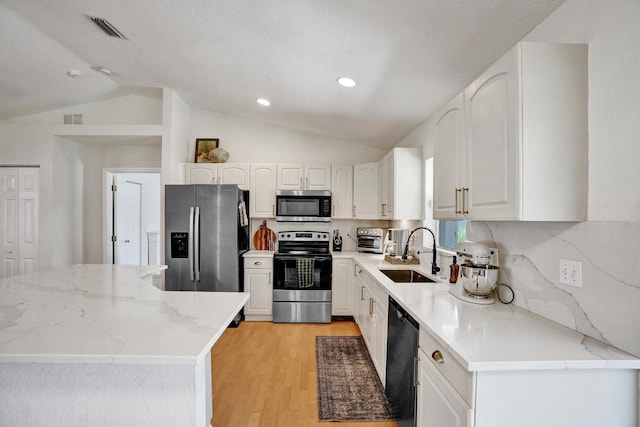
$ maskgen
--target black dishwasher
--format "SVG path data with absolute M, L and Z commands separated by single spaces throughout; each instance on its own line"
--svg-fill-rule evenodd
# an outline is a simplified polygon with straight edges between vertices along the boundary
M 390 406 L 391 412 L 395 415 L 399 427 L 416 427 L 416 396 L 419 325 L 393 298 L 389 297 L 388 329 L 387 350 L 386 379 L 385 393 Z

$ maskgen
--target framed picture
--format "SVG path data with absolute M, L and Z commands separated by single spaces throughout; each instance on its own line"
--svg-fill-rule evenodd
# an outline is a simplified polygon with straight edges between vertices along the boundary
M 209 160 L 208 156 L 211 151 L 218 147 L 219 139 L 215 138 L 198 138 L 196 140 L 195 159 L 195 163 L 213 163 L 213 160 Z

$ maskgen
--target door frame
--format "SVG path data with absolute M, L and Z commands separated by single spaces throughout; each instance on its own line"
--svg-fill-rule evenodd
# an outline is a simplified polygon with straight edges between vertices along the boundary
M 113 180 L 113 175 L 124 173 L 157 173 L 161 176 L 161 168 L 103 168 L 103 180 L 102 184 L 103 192 L 103 230 L 102 234 L 103 246 L 103 264 L 113 264 L 113 256 L 111 236 L 113 235 L 113 204 L 111 187 Z

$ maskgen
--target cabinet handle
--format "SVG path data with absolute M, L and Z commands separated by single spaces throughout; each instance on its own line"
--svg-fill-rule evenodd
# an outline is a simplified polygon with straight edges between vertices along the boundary
M 258 266 L 262 265 L 262 262 L 258 261 L 257 261 L 253 263 L 255 264 L 254 265 Z
M 435 350 L 432 354 L 432 359 L 438 363 L 442 364 L 444 363 L 444 359 L 442 354 L 439 350 Z
M 355 218 L 356 216 L 356 208 L 355 204 L 352 208 L 352 217 Z
M 385 214 L 385 205 L 383 202 L 381 205 L 381 216 L 383 216 L 384 218 Z
M 466 201 L 468 201 L 469 188 L 467 187 L 463 187 L 462 190 L 462 206 L 463 214 L 469 214 L 469 212 Z M 466 193 L 466 197 L 465 199 L 465 195 Z
M 272 273 L 270 270 L 268 273 L 268 283 L 271 284 L 272 282 L 271 277 L 272 279 Z
M 458 203 L 460 195 L 461 195 L 462 189 L 459 188 L 455 188 L 455 214 L 461 214 L 462 212 L 461 208 L 460 210 L 459 207 L 459 203 Z
M 365 300 L 364 299 L 364 286 L 361 286 L 361 301 Z
M 277 216 L 275 214 L 275 204 L 272 204 L 272 215 L 273 217 Z

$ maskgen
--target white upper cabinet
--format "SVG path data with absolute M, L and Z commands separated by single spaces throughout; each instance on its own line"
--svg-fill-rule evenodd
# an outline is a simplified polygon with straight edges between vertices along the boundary
M 332 165 L 331 189 L 332 193 L 332 218 L 341 219 L 349 219 L 353 217 L 353 165 Z
M 305 167 L 305 189 L 312 190 L 331 190 L 331 178 L 332 174 L 331 169 L 331 165 L 313 165 L 307 164 Z
M 250 165 L 247 163 L 218 163 L 218 184 L 237 184 L 242 190 L 250 190 Z
M 188 184 L 237 184 L 242 190 L 249 190 L 250 186 L 250 165 L 247 163 L 190 163 L 185 165 L 185 182 Z
M 423 173 L 422 150 L 419 148 L 397 147 L 392 150 L 379 162 L 380 192 L 380 201 L 379 218 L 391 220 L 415 220 L 423 218 L 423 190 L 424 182 Z
M 354 173 L 353 208 L 353 217 L 357 219 L 378 219 L 379 215 L 379 198 L 378 183 L 379 179 L 378 172 L 378 162 L 359 164 L 353 166 Z
M 461 189 L 464 185 L 464 168 L 465 164 L 464 149 L 464 107 L 463 94 L 461 93 L 441 108 L 434 116 L 433 124 L 434 142 L 434 158 L 433 171 L 434 175 L 433 186 L 433 214 L 436 219 L 459 219 L 462 212 L 459 202 Z
M 331 190 L 331 165 L 291 164 L 277 164 L 278 173 L 277 184 L 277 188 L 283 190 Z
M 586 220 L 587 183 L 587 46 L 579 45 L 521 42 L 478 77 L 464 92 L 464 100 L 457 97 L 439 111 L 434 120 L 434 218 L 441 219 L 555 221 L 579 221 Z
M 267 163 L 264 164 L 252 163 L 250 167 L 250 198 L 249 209 L 251 218 L 275 218 L 275 197 L 277 177 L 277 165 L 274 163 L 271 164 Z

